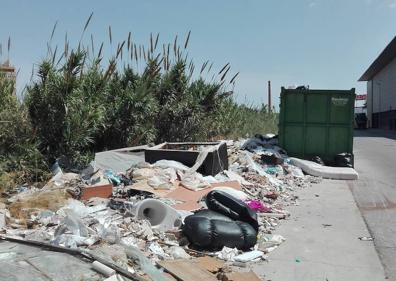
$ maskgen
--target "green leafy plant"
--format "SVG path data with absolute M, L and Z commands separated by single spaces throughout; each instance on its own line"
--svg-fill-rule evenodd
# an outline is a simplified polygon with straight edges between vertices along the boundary
M 48 175 L 48 168 L 42 155 L 37 148 L 38 144 L 31 126 L 27 111 L 24 105 L 20 103 L 15 95 L 15 85 L 13 81 L 5 77 L 4 74 L 0 74 L 0 109 L 0 189 L 4 190 L 10 187 L 8 181 L 17 184 L 22 184 L 26 182 L 37 182 L 46 179 Z

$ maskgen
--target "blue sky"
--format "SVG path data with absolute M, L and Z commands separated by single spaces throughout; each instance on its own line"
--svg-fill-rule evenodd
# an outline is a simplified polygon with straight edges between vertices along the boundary
M 348 89 L 354 86 L 361 95 L 366 92 L 365 83 L 356 82 L 359 77 L 396 34 L 396 0 L 225 0 L 111 1 L 88 0 L 84 1 L 15 0 L 1 2 L 0 41 L 3 45 L 3 55 L 0 59 L 6 58 L 5 46 L 10 35 L 11 45 L 10 60 L 19 69 L 18 86 L 19 92 L 30 79 L 33 64 L 37 64 L 46 54 L 46 48 L 54 23 L 58 21 L 57 29 L 52 44 L 63 46 L 66 31 L 71 42 L 77 44 L 86 20 L 92 11 L 94 15 L 86 33 L 87 42 L 92 33 L 98 48 L 102 41 L 108 42 L 108 25 L 112 27 L 114 41 L 121 41 L 126 39 L 128 32 L 132 32 L 133 40 L 138 43 L 147 43 L 150 33 L 160 33 L 161 42 L 171 42 L 176 34 L 184 38 L 190 29 L 192 33 L 188 52 L 198 66 L 207 60 L 213 61 L 217 71 L 229 61 L 232 73 L 240 72 L 235 89 L 238 100 L 258 104 L 267 100 L 267 81 L 271 79 L 275 105 L 279 102 L 278 98 L 281 86 L 299 85 L 308 85 L 312 88 Z M 106 45 L 106 54 L 116 48 Z

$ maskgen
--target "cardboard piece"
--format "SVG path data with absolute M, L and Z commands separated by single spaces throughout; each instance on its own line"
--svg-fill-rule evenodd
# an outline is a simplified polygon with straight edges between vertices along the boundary
M 165 195 L 165 197 L 173 199 L 179 201 L 183 201 L 184 203 L 177 204 L 172 206 L 174 208 L 178 210 L 193 211 L 201 209 L 202 207 L 198 202 L 212 190 L 216 187 L 230 187 L 239 190 L 243 189 L 238 181 L 227 181 L 229 182 L 216 183 L 212 184 L 211 187 L 201 190 L 197 191 L 193 191 L 186 188 L 180 185 L 174 190 Z
M 198 202 L 212 190 L 216 187 L 230 187 L 238 190 L 242 190 L 240 183 L 237 181 L 227 181 L 229 182 L 216 183 L 212 184 L 211 187 L 201 190 L 197 191 L 193 191 L 186 188 L 180 185 L 174 190 L 165 195 L 165 197 L 173 199 L 179 201 L 185 202 L 171 206 L 177 210 L 194 211 L 201 209 L 202 207 Z
M 150 193 L 155 195 L 159 197 L 164 197 L 171 192 L 173 191 L 171 190 L 159 189 L 155 189 L 148 184 L 147 181 L 148 180 L 142 180 L 130 186 L 127 186 L 126 188 L 138 191 L 142 191 Z M 175 189 L 178 185 L 178 183 L 175 183 Z
M 203 207 L 200 203 L 192 201 L 188 201 L 188 202 L 181 203 L 173 205 L 172 206 L 174 209 L 184 211 L 195 211 L 199 210 Z
M 175 190 L 167 194 L 165 197 L 171 198 L 177 200 L 186 202 L 188 201 L 192 201 L 196 202 L 198 201 L 208 193 L 216 187 L 223 187 L 221 186 L 234 188 L 238 190 L 241 190 L 241 186 L 239 182 L 237 181 L 229 181 L 227 182 L 217 183 L 211 184 L 211 187 L 197 191 L 193 191 L 179 185 Z

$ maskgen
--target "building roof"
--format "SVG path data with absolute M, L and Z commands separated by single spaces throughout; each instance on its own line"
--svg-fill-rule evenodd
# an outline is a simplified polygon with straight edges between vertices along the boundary
M 0 63 L 0 72 L 15 72 L 15 67 L 11 66 L 9 61 L 7 60 L 6 62 L 2 63 Z
M 358 81 L 369 81 L 396 57 L 396 37 L 393 38 L 393 39 L 386 47 L 376 59 L 365 72 L 360 78 Z

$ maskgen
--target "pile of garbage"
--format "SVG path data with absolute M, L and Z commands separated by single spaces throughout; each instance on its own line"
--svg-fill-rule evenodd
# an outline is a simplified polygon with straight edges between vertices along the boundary
M 129 164 L 129 169 L 120 172 L 118 168 L 103 169 L 94 163 L 79 174 L 64 173 L 58 165 L 53 166 L 54 177 L 42 188 L 19 187 L 15 194 L 9 194 L 0 207 L 0 239 L 67 253 L 72 249 L 92 263 L 92 268 L 109 280 L 176 280 L 184 280 L 179 269 L 184 268 L 183 275 L 189 270 L 185 263 L 201 263 L 194 270 L 201 269 L 214 280 L 229 280 L 235 266 L 244 266 L 267 259 L 267 255 L 281 244 L 286 239 L 275 233 L 276 226 L 290 214 L 284 208 L 292 204 L 298 204 L 298 199 L 292 192 L 318 182 L 321 178 L 305 175 L 301 169 L 291 164 L 286 152 L 277 146 L 277 137 L 272 135 L 259 136 L 246 140 L 220 142 L 227 147 L 227 168 L 214 175 L 204 175 L 199 172 L 199 165 L 188 166 L 173 160 L 163 159 L 151 164 L 129 151 L 138 161 Z M 208 154 L 205 148 L 200 148 L 196 163 L 203 163 Z M 201 265 L 205 264 L 213 266 L 220 263 L 216 271 Z M 217 153 L 212 148 L 210 153 Z M 223 169 L 224 162 L 219 162 Z M 173 270 L 178 265 L 179 270 Z

